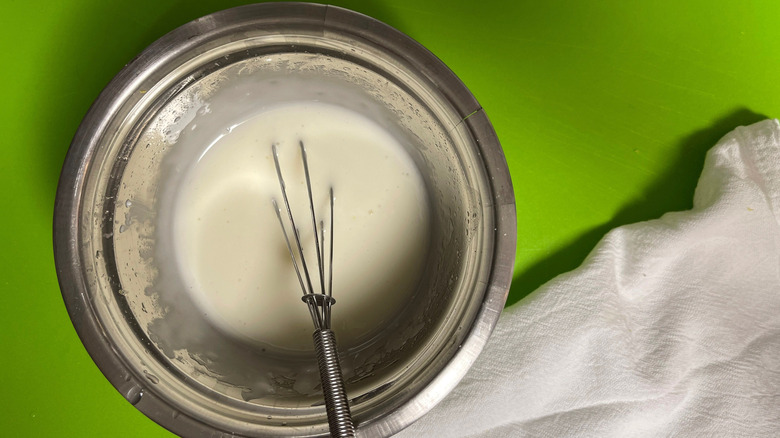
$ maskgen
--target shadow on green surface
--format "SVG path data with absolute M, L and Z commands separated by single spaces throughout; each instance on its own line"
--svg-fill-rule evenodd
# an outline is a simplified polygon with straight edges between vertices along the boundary
M 692 208 L 693 196 L 704 162 L 707 151 L 723 136 L 737 127 L 754 123 L 768 118 L 744 108 L 740 108 L 721 118 L 709 127 L 693 133 L 679 142 L 677 149 L 677 157 L 662 176 L 645 190 L 643 196 L 633 201 L 618 212 L 612 220 L 585 233 L 565 246 L 549 257 L 541 261 L 522 272 L 516 273 L 512 283 L 506 305 L 509 306 L 516 303 L 557 275 L 577 268 L 598 242 L 608 231 L 619 226 L 657 218 L 670 211 L 680 211 Z
M 183 0 L 137 0 L 119 7 L 114 2 L 88 1 L 81 2 L 82 7 L 72 9 L 63 14 L 56 26 L 46 29 L 52 42 L 47 57 L 48 65 L 40 65 L 41 71 L 57 72 L 45 76 L 46 80 L 40 84 L 40 90 L 34 94 L 38 99 L 36 106 L 41 125 L 48 128 L 38 132 L 34 145 L 39 158 L 38 183 L 42 205 L 53 208 L 53 198 L 66 152 L 81 121 L 101 91 L 120 70 L 148 45 L 175 28 L 207 14 L 256 1 L 208 0 L 195 2 Z M 381 1 L 335 0 L 326 3 L 355 10 L 400 28 L 400 20 Z

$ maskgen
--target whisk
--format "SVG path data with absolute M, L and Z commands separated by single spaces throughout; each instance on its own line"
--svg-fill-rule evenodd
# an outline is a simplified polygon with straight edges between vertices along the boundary
M 325 401 L 330 432 L 333 437 L 355 437 L 355 431 L 343 381 L 334 332 L 331 329 L 331 307 L 337 302 L 332 296 L 332 278 L 334 211 L 334 195 L 333 188 L 329 188 L 330 221 L 327 290 L 325 278 L 325 229 L 324 220 L 317 223 L 306 151 L 303 141 L 299 141 L 314 235 L 314 243 L 319 274 L 319 294 L 315 289 L 313 280 L 306 262 L 300 236 L 291 210 L 281 169 L 276 145 L 272 145 L 272 153 L 284 204 L 291 228 L 289 234 L 282 218 L 282 213 L 276 199 L 272 200 L 303 295 L 301 299 L 306 303 L 315 327 L 313 337 Z

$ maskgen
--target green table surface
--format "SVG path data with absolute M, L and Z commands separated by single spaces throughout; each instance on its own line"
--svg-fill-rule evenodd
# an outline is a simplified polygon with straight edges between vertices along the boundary
M 612 227 L 655 218 L 668 211 L 689 209 L 706 150 L 733 127 L 780 115 L 780 4 L 777 0 L 716 2 L 699 0 L 505 1 L 344 0 L 334 3 L 380 19 L 418 40 L 449 65 L 470 88 L 490 116 L 505 150 L 513 180 L 518 210 L 517 262 L 508 304 L 523 305 L 522 298 L 554 276 L 577 267 L 597 241 Z M 58 175 L 69 143 L 88 107 L 108 81 L 143 48 L 175 27 L 203 15 L 243 3 L 235 0 L 135 0 L 129 3 L 100 0 L 25 1 L 5 0 L 0 18 L 3 48 L 1 118 L 4 136 L 0 150 L 0 237 L 2 243 L 0 287 L 0 343 L 5 354 L 1 367 L 0 424 L 4 436 L 59 436 L 162 437 L 172 435 L 133 408 L 105 379 L 82 346 L 70 322 L 59 291 L 52 255 L 51 221 Z

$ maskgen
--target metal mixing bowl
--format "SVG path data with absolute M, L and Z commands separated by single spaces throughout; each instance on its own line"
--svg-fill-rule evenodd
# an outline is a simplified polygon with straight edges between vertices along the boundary
M 266 85 L 277 79 L 326 84 L 279 94 L 273 99 L 317 99 L 346 105 L 371 116 L 403 141 L 424 178 L 432 215 L 430 249 L 422 280 L 401 314 L 365 343 L 341 346 L 348 395 L 360 436 L 385 436 L 397 432 L 424 414 L 454 387 L 482 349 L 504 305 L 512 273 L 516 239 L 516 221 L 513 191 L 503 152 L 488 118 L 470 92 L 440 60 L 407 36 L 376 20 L 341 8 L 313 4 L 275 3 L 240 7 L 213 14 L 187 24 L 158 40 L 125 67 L 101 93 L 79 128 L 66 158 L 56 198 L 54 229 L 55 256 L 60 285 L 71 319 L 87 350 L 110 382 L 137 408 L 167 429 L 184 436 L 215 436 L 219 433 L 241 436 L 327 436 L 328 426 L 321 395 L 297 391 L 296 382 L 316 375 L 316 364 L 306 358 L 271 356 L 214 329 L 196 313 L 161 262 L 167 243 L 158 208 L 173 184 L 165 177 L 168 158 L 175 153 L 180 121 L 197 116 L 198 106 L 223 90 L 241 86 L 250 78 Z M 342 99 L 344 92 L 356 98 Z

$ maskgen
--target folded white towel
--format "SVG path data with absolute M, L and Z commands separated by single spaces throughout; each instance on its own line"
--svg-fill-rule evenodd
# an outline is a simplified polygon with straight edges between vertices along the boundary
M 730 132 L 708 153 L 691 211 L 668 213 L 659 219 L 620 227 L 608 233 L 578 269 L 557 277 L 504 312 L 484 352 L 457 388 L 429 414 L 398 435 L 410 437 L 522 437 L 666 437 L 671 436 L 780 437 L 780 122 L 768 120 Z

